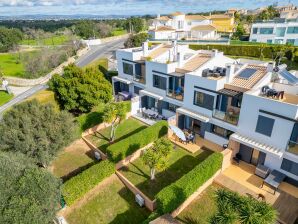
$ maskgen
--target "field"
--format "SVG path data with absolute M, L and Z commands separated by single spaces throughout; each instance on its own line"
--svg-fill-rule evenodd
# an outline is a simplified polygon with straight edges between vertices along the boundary
M 0 91 L 0 106 L 6 103 L 12 99 L 13 97 L 14 96 L 7 93 L 4 91 Z
M 130 163 L 127 167 L 123 167 L 120 171 L 121 173 L 146 195 L 153 200 L 157 193 L 165 187 L 174 182 L 180 178 L 191 170 L 197 165 L 206 159 L 210 155 L 212 154 L 212 151 L 206 150 L 201 150 L 194 154 L 190 153 L 183 149 L 177 146 L 172 150 L 165 169 L 156 173 L 155 181 L 150 179 L 150 168 L 144 164 L 141 158 L 138 159 Z
M 1 53 L 0 56 L 0 69 L 4 74 L 6 76 L 23 77 L 24 73 L 24 67 L 17 53 Z M 26 54 L 22 52 L 21 56 L 22 58 L 22 54 Z
M 68 223 L 73 224 L 91 224 L 95 223 L 108 224 L 106 223 L 115 224 L 138 224 L 145 220 L 149 215 L 149 211 L 145 208 L 140 208 L 136 203 L 134 199 L 134 194 L 130 192 L 116 176 L 110 178 L 108 183 L 101 187 L 97 193 L 89 200 L 84 204 L 78 208 L 73 209 L 71 213 L 66 216 Z
M 69 37 L 65 35 L 57 35 L 52 37 L 41 39 L 26 39 L 22 40 L 21 44 L 24 45 L 32 45 L 30 46 L 43 45 L 48 46 L 61 45 L 68 41 L 69 39 Z
M 122 29 L 117 29 L 112 31 L 112 36 L 118 36 L 123 35 L 127 33 L 127 31 Z
M 38 101 L 43 104 L 49 103 L 53 105 L 57 109 L 59 109 L 59 106 L 55 99 L 55 95 L 53 91 L 49 90 L 43 90 L 38 92 L 32 96 L 27 99 L 29 100 L 36 99 Z

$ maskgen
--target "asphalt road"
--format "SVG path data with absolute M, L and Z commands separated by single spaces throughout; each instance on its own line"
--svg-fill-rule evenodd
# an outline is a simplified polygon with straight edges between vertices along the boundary
M 113 56 L 113 52 L 118 49 L 123 47 L 123 44 L 125 40 L 125 37 L 124 39 L 120 39 L 105 43 L 102 44 L 91 48 L 88 53 L 82 56 L 75 62 L 77 66 L 82 67 L 88 64 L 94 60 L 100 58 L 105 57 L 109 57 Z M 35 86 L 14 98 L 12 100 L 5 104 L 0 107 L 0 118 L 2 117 L 2 113 L 7 109 L 12 106 L 18 103 L 40 91 L 48 88 L 49 87 L 45 84 L 41 84 Z

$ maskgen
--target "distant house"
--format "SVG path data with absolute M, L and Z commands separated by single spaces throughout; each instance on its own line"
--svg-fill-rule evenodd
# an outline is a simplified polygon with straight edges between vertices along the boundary
M 215 40 L 221 37 L 218 32 L 232 32 L 234 25 L 234 17 L 229 15 L 212 15 L 208 16 L 196 15 L 186 15 L 180 12 L 175 12 L 168 16 L 157 16 L 157 18 L 153 20 L 152 26 L 150 27 L 149 34 L 154 39 L 159 39 L 163 40 L 170 39 L 176 39 L 199 40 Z

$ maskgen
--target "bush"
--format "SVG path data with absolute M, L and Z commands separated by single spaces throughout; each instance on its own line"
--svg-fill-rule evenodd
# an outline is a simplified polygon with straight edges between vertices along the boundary
M 107 160 L 105 160 L 93 166 L 74 177 L 67 181 L 63 184 L 62 193 L 67 204 L 68 205 L 72 205 L 73 203 L 79 199 L 103 180 L 111 175 L 115 172 L 115 164 L 114 164 Z
M 207 50 L 216 49 L 223 52 L 226 55 L 241 56 L 254 57 L 259 58 L 262 54 L 264 58 L 275 58 L 277 52 L 280 47 L 279 45 L 250 45 L 221 45 L 211 44 L 209 45 L 189 45 L 190 48 L 194 50 L 198 50 L 202 49 L 203 50 Z M 289 46 L 289 50 L 288 48 L 285 53 L 286 53 L 291 50 Z
M 111 145 L 107 148 L 107 152 L 112 161 L 117 162 L 118 162 L 123 159 L 130 155 L 137 150 L 145 146 L 161 137 L 162 137 L 167 134 L 168 129 L 168 125 L 166 121 L 161 121 L 147 128 L 142 131 L 135 134 L 123 140 Z
M 157 209 L 158 213 L 163 214 L 171 212 L 175 209 L 182 203 L 200 187 L 209 179 L 220 169 L 222 165 L 223 155 L 220 153 L 214 153 L 211 155 L 201 163 L 199 164 L 192 170 L 170 185 L 166 187 L 162 190 L 156 195 L 157 203 Z

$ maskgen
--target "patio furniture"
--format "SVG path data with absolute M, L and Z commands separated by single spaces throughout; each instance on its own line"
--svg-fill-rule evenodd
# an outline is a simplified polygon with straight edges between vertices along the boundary
M 173 125 L 169 125 L 170 128 L 174 133 L 181 141 L 186 142 L 186 138 L 185 135 L 181 129 Z
M 124 98 L 123 99 L 123 100 L 127 100 L 130 99 L 130 93 L 126 91 L 122 91 L 117 93 Z
M 156 118 L 158 116 L 158 112 L 154 111 L 150 109 L 147 109 L 142 112 L 150 118 Z
M 240 161 L 242 157 L 240 153 L 237 153 L 233 159 L 239 166 Z
M 264 179 L 267 177 L 270 171 L 268 167 L 264 166 L 265 165 L 258 164 L 255 170 L 255 175 L 256 175 Z
M 285 179 L 286 175 L 276 170 L 273 170 L 269 175 L 263 182 L 261 188 L 263 187 L 264 183 L 269 185 L 270 186 L 274 188 L 274 195 L 276 191 L 283 180 Z

